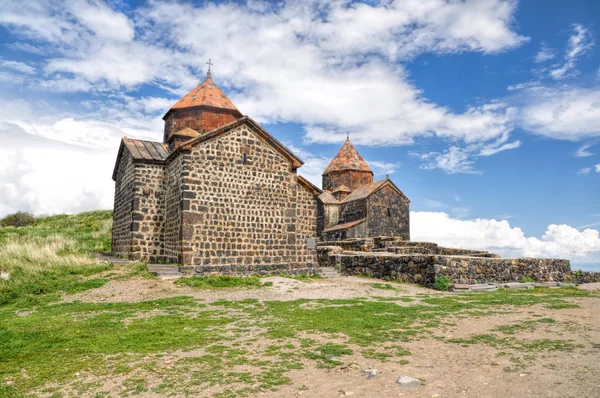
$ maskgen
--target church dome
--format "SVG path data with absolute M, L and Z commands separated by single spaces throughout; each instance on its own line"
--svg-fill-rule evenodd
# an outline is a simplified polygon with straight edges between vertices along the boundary
M 201 135 L 227 124 L 232 123 L 244 116 L 241 113 L 237 108 L 219 87 L 213 81 L 209 70 L 204 80 L 197 86 L 173 105 L 163 117 L 165 124 L 163 142 L 168 144 L 171 149 L 184 142 L 186 137 L 178 133 L 184 129 L 190 129 L 195 131 L 197 135 Z M 177 142 L 173 142 L 173 138 L 177 138 Z
M 241 115 L 240 111 L 214 82 L 212 79 L 210 72 L 208 72 L 204 81 L 197 86 L 171 107 L 169 111 L 177 109 L 190 108 L 204 106 L 223 109 L 237 112 Z
M 347 139 L 341 148 L 324 171 L 323 176 L 332 172 L 339 171 L 353 170 L 357 171 L 372 172 L 370 168 L 352 144 L 348 137 Z

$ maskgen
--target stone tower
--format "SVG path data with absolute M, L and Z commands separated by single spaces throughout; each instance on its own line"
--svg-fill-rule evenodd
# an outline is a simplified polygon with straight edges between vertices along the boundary
M 163 142 L 172 150 L 176 148 L 182 143 L 226 124 L 234 122 L 242 117 L 241 113 L 213 81 L 209 71 L 204 81 L 173 105 L 163 118 L 165 122 Z
M 322 186 L 323 190 L 331 191 L 338 200 L 342 200 L 347 195 L 360 186 L 373 183 L 373 172 L 352 144 L 348 137 L 341 148 L 325 170 L 322 175 Z

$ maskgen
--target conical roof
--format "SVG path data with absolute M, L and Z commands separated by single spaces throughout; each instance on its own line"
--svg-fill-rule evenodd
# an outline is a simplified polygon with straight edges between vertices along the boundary
M 334 171 L 353 170 L 369 172 L 373 173 L 370 168 L 352 144 L 348 137 L 347 139 L 341 148 L 325 170 L 324 175 Z
M 169 109 L 169 110 L 202 106 L 207 106 L 235 111 L 241 115 L 239 111 L 229 99 L 213 81 L 210 72 L 208 72 L 205 80 L 188 93 Z

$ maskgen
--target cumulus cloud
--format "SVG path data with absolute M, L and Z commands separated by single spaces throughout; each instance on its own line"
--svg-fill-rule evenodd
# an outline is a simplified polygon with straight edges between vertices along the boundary
M 586 175 L 590 173 L 592 169 L 590 168 L 584 168 L 580 169 L 577 173 L 579 175 Z
M 567 258 L 576 266 L 591 268 L 600 263 L 600 232 L 590 228 L 580 231 L 568 225 L 549 225 L 542 238 L 532 237 L 526 237 L 520 228 L 511 226 L 508 221 L 489 219 L 461 220 L 453 218 L 442 212 L 411 212 L 411 239 L 417 241 L 428 241 L 451 247 L 487 250 L 509 257 L 534 257 Z
M 4 143 L 0 148 L 0 216 L 21 210 L 38 214 L 69 213 L 102 208 L 111 208 L 114 190 L 111 173 L 120 139 L 125 135 L 158 140 L 161 134 L 152 120 L 144 119 L 141 114 L 126 112 L 119 108 L 94 108 L 95 114 L 87 118 L 44 114 L 47 104 L 31 104 L 22 100 L 12 101 L 3 101 L 4 106 L 0 110 L 0 134 Z
M 0 125 L 0 133 L 6 146 L 0 147 L 0 216 L 19 211 L 27 211 L 36 214 L 47 214 L 68 213 L 112 207 L 113 185 L 105 166 L 114 160 L 114 149 L 110 151 L 99 149 L 86 149 L 76 146 L 61 143 L 28 133 L 17 126 L 4 123 Z
M 368 145 L 410 144 L 416 136 L 435 136 L 470 143 L 492 140 L 510 131 L 510 106 L 494 103 L 471 107 L 460 114 L 429 102 L 409 80 L 406 72 L 399 63 L 426 52 L 442 54 L 470 51 L 494 53 L 513 48 L 528 40 L 513 30 L 513 19 L 517 1 L 496 0 L 449 2 L 442 0 L 378 3 L 340 2 L 250 2 L 245 4 L 211 3 L 196 7 L 189 3 L 171 3 L 151 2 L 127 16 L 100 2 L 32 1 L 21 7 L 6 4 L 0 16 L 0 23 L 11 26 L 14 33 L 44 43 L 51 43 L 57 52 L 46 59 L 45 71 L 48 75 L 38 87 L 59 91 L 110 91 L 135 88 L 142 84 L 151 84 L 177 94 L 187 91 L 197 82 L 204 59 L 210 57 L 216 60 L 215 75 L 221 85 L 234 91 L 232 98 L 241 110 L 262 122 L 291 121 L 305 125 L 307 142 L 341 142 L 346 131 L 352 132 L 356 142 Z
M 526 130 L 537 134 L 556 139 L 576 141 L 600 136 L 600 89 L 594 88 L 583 88 L 568 86 L 561 87 L 539 87 L 535 90 L 524 90 L 516 100 L 521 104 L 517 119 L 517 123 Z

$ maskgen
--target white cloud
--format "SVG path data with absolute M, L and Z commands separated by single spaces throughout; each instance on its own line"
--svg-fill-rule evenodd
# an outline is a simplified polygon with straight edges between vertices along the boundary
M 59 91 L 110 90 L 135 87 L 146 82 L 179 93 L 190 89 L 201 76 L 199 71 L 208 55 L 217 61 L 215 76 L 223 87 L 234 87 L 238 93 L 231 97 L 241 110 L 261 121 L 292 121 L 307 125 L 307 139 L 312 142 L 341 142 L 344 133 L 330 134 L 337 131 L 356 131 L 356 142 L 372 145 L 411 143 L 415 136 L 437 134 L 442 137 L 472 142 L 491 139 L 510 130 L 506 106 L 495 104 L 472 107 L 460 115 L 428 102 L 414 86 L 407 82 L 406 72 L 399 65 L 390 66 L 389 61 L 406 60 L 422 53 L 453 53 L 467 51 L 494 53 L 515 47 L 528 40 L 511 29 L 517 1 L 499 0 L 452 2 L 436 0 L 366 4 L 347 1 L 272 4 L 256 2 L 250 4 L 210 3 L 198 8 L 188 3 L 172 4 L 151 2 L 128 17 L 98 2 L 36 2 L 32 0 L 23 7 L 5 6 L 0 22 L 11 26 L 16 34 L 55 44 L 58 53 L 49 58 L 45 70 L 50 76 L 42 87 Z
M 595 168 L 596 172 L 600 173 L 600 164 L 596 164 L 598 165 L 595 165 Z
M 383 161 L 373 160 L 366 159 L 367 164 L 371 167 L 375 177 L 379 176 L 390 175 L 394 173 L 399 166 L 400 168 L 400 163 L 387 162 Z
M 596 88 L 589 89 L 567 86 L 554 88 L 550 87 L 539 88 L 533 91 L 525 91 L 516 99 L 521 105 L 516 121 L 521 127 L 531 132 L 551 138 L 574 141 L 600 136 L 600 89 Z
M 543 42 L 541 48 L 538 52 L 534 58 L 534 62 L 539 63 L 545 62 L 555 58 L 556 54 L 556 52 L 554 49 L 550 48 L 544 43 Z
M 35 68 L 23 62 L 13 61 L 0 59 L 0 67 L 13 70 L 19 72 L 26 74 L 34 74 L 36 70 Z
M 95 113 L 87 116 L 48 115 L 44 112 L 53 110 L 45 103 L 32 104 L 22 100 L 12 101 L 3 101 L 3 106 L 0 110 L 0 135 L 4 143 L 0 148 L 0 216 L 19 210 L 29 211 L 37 214 L 68 213 L 101 208 L 111 208 L 114 188 L 111 176 L 120 139 L 125 135 L 157 140 L 162 136 L 155 119 L 144 118 L 143 113 L 137 113 L 117 107 L 92 107 Z M 148 104 L 153 102 L 147 98 Z
M 566 52 L 564 57 L 565 63 L 560 67 L 550 70 L 549 75 L 556 80 L 560 80 L 577 75 L 579 73 L 576 68 L 579 56 L 580 57 L 587 53 L 595 44 L 591 32 L 580 24 L 573 24 L 573 34 L 570 36 Z
M 584 168 L 580 169 L 577 173 L 579 175 L 586 175 L 590 173 L 592 169 L 590 168 Z
M 520 228 L 510 226 L 508 221 L 498 221 L 491 219 L 462 220 L 451 218 L 448 214 L 439 212 L 411 212 L 411 239 L 417 241 L 430 241 L 449 247 L 488 250 L 508 257 L 536 257 L 567 258 L 575 264 L 587 265 L 588 269 L 594 264 L 600 263 L 600 234 L 597 230 L 587 229 L 580 231 L 568 225 L 549 225 L 542 238 L 526 237 Z
M 69 213 L 90 210 L 111 208 L 114 186 L 105 166 L 114 161 L 114 150 L 88 149 L 72 145 L 67 145 L 30 134 L 15 125 L 0 124 L 0 133 L 6 146 L 0 147 L 0 216 L 17 211 L 27 211 L 36 214 L 46 214 Z
M 450 174 L 464 173 L 467 174 L 480 174 L 481 172 L 473 168 L 474 160 L 472 160 L 470 152 L 455 146 L 451 146 L 450 148 L 442 153 L 436 152 L 431 152 L 418 155 L 421 159 L 425 161 L 421 166 L 421 168 L 426 170 L 441 169 Z
M 593 145 L 591 144 L 585 144 L 578 149 L 575 154 L 576 157 L 588 157 L 593 155 L 594 154 L 587 149 L 591 148 Z

